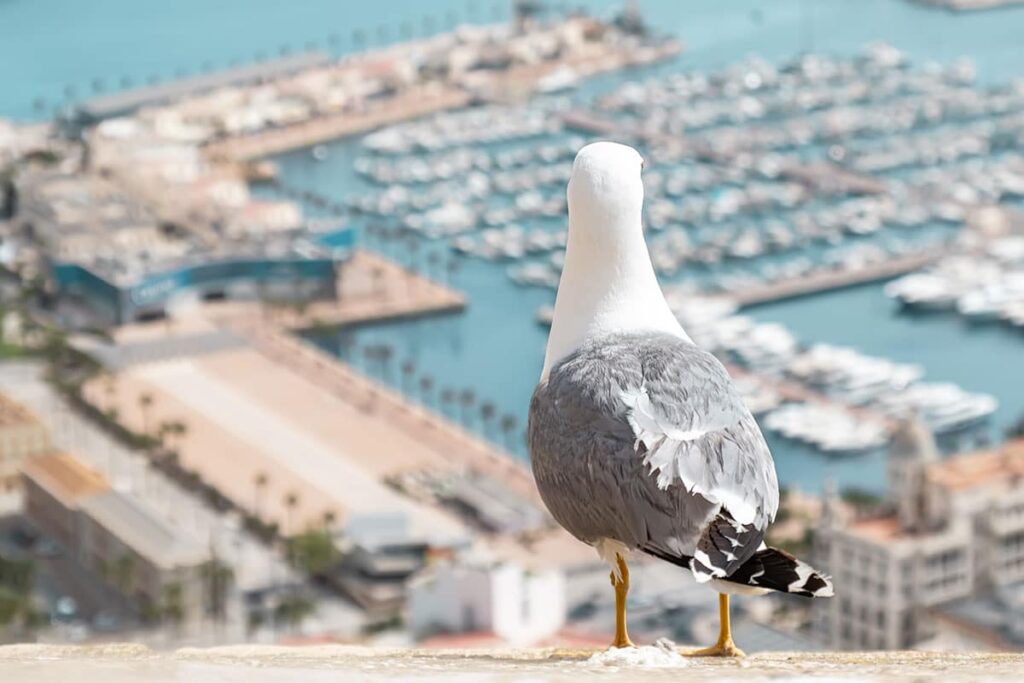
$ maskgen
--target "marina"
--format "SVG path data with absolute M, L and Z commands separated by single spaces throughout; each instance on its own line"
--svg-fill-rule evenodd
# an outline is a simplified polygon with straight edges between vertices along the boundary
M 326 0 L 155 4 L 38 2 L 0 4 L 0 349 L 0 405 L 15 439 L 0 456 L 1 550 L 32 571 L 30 591 L 18 575 L 0 583 L 17 600 L 0 639 L 80 642 L 130 640 L 162 649 L 245 642 L 348 642 L 380 647 L 603 646 L 613 607 L 606 566 L 555 522 L 533 477 L 526 439 L 548 430 L 528 420 L 566 257 L 566 182 L 592 170 L 572 167 L 579 149 L 600 138 L 627 142 L 641 155 L 644 240 L 668 307 L 694 343 L 719 359 L 770 446 L 780 486 L 777 521 L 764 541 L 834 576 L 836 602 L 735 599 L 735 638 L 748 650 L 1006 647 L 1020 607 L 1004 589 L 1024 577 L 1020 519 L 1024 406 L 1017 369 L 1024 359 L 1024 59 L 1018 48 L 1024 10 L 1002 2 L 582 0 L 578 3 L 398 0 L 343 8 Z M 706 587 L 680 585 L 679 567 L 632 557 L 631 619 L 635 643 L 709 640 L 716 615 Z M 614 257 L 589 276 L 621 283 Z M 897 575 L 922 584 L 888 591 L 878 577 Z M 16 448 L 25 433 L 38 453 Z
M 714 321 L 739 311 L 757 323 L 722 348 L 736 368 L 755 376 L 748 385 L 750 403 L 764 417 L 787 405 L 834 406 L 856 422 L 866 409 L 883 425 L 908 402 L 972 402 L 969 397 L 990 392 L 996 403 L 979 400 L 962 417 L 987 439 L 996 436 L 1020 411 L 1019 400 L 998 373 L 965 373 L 950 355 L 923 353 L 921 384 L 938 386 L 910 397 L 889 386 L 895 405 L 865 405 L 876 362 L 906 363 L 911 330 L 926 325 L 952 349 L 964 335 L 989 358 L 1015 358 L 1020 348 L 1011 326 L 965 330 L 953 315 L 924 319 L 889 304 L 879 284 L 899 275 L 934 269 L 957 255 L 977 207 L 1016 200 L 1023 175 L 1013 153 L 1021 144 L 1023 90 L 1008 77 L 1017 69 L 978 38 L 999 22 L 986 15 L 964 17 L 956 29 L 944 15 L 904 3 L 874 3 L 863 18 L 830 1 L 802 14 L 807 22 L 849 27 L 827 53 L 804 44 L 804 56 L 794 58 L 790 6 L 736 24 L 736 44 L 708 43 L 697 28 L 713 26 L 718 14 L 709 9 L 687 17 L 682 56 L 617 73 L 592 76 L 560 70 L 530 75 L 519 98 L 473 95 L 473 104 L 437 86 L 403 93 L 425 106 L 414 121 L 392 119 L 385 100 L 368 99 L 344 116 L 330 114 L 326 87 L 310 110 L 300 85 L 245 94 L 255 118 L 224 121 L 196 138 L 206 156 L 226 166 L 229 160 L 260 159 L 260 176 L 279 181 L 252 185 L 257 200 L 297 202 L 309 224 L 356 230 L 362 247 L 428 276 L 463 297 L 435 309 L 462 313 L 434 318 L 383 315 L 385 324 L 353 324 L 361 319 L 330 314 L 330 302 L 315 303 L 319 316 L 279 306 L 272 315 L 352 366 L 484 435 L 488 430 L 478 411 L 484 402 L 521 422 L 543 346 L 545 310 L 549 310 L 563 259 L 564 184 L 573 152 L 595 132 L 628 139 L 644 147 L 652 257 L 680 312 Z M 827 470 L 841 482 L 870 483 L 872 451 L 836 462 L 823 459 L 824 442 L 772 436 L 783 478 L 812 480 Z M 846 377 L 842 386 L 815 385 L 792 375 L 790 363 L 822 344 L 855 349 L 866 372 Z M 393 367 L 412 362 L 437 380 L 430 401 L 366 350 L 388 347 Z M 208 124 L 201 97 L 186 106 L 163 108 L 176 135 L 195 134 Z M 655 2 L 643 8 L 654 26 L 677 27 L 678 10 Z M 964 308 L 979 321 L 1004 294 L 974 292 Z M 923 26 L 951 38 L 943 49 L 922 42 L 907 28 Z M 861 318 L 836 320 L 826 302 L 850 302 Z M 505 349 L 502 367 L 488 367 L 478 349 Z M 465 414 L 458 399 L 440 400 L 472 391 L 474 408 Z M 800 390 L 768 392 L 758 376 Z M 895 47 L 866 41 L 880 27 Z M 367 61 L 349 60 L 351 74 L 367 68 Z M 506 436 L 491 429 L 488 439 L 506 442 Z M 521 443 L 511 438 L 508 448 L 522 455 Z
M 766 322 L 777 307 L 816 301 L 826 292 L 884 299 L 878 283 L 937 264 L 959 251 L 964 241 L 990 242 L 966 226 L 983 196 L 944 192 L 983 173 L 996 180 L 980 186 L 996 201 L 1011 196 L 1021 175 L 1007 151 L 1020 140 L 1022 94 L 1013 88 L 976 88 L 968 64 L 918 69 L 892 47 L 876 46 L 849 60 L 813 55 L 779 68 L 754 59 L 706 76 L 689 73 L 675 78 L 672 93 L 688 92 L 685 111 L 695 112 L 732 86 L 749 90 L 753 72 L 758 79 L 750 98 L 770 101 L 788 78 L 811 89 L 801 104 L 753 107 L 738 120 L 702 114 L 686 144 L 675 144 L 650 121 L 635 123 L 625 95 L 605 92 L 593 100 L 602 113 L 587 118 L 583 96 L 540 97 L 529 103 L 437 115 L 330 147 L 319 169 L 296 155 L 275 158 L 285 175 L 316 189 L 322 173 L 340 173 L 332 160 L 341 148 L 357 156 L 347 174 L 369 190 L 350 200 L 349 209 L 376 247 L 403 260 L 402 234 L 419 236 L 422 251 L 458 256 L 457 285 L 469 293 L 487 291 L 492 308 L 521 310 L 532 300 L 529 319 L 545 323 L 561 268 L 564 246 L 562 190 L 573 150 L 615 116 L 619 130 L 644 130 L 633 138 L 647 142 L 647 221 L 655 266 L 692 337 L 749 372 L 748 402 L 774 437 L 783 478 L 818 453 L 841 456 L 845 464 L 821 462 L 816 467 L 848 478 L 855 462 L 869 463 L 888 439 L 894 420 L 916 411 L 953 442 L 983 440 L 1015 413 L 998 399 L 888 359 L 815 342 L 828 340 L 801 331 L 802 344 L 786 327 L 734 326 L 727 317 L 744 308 Z M 520 400 L 488 399 L 515 410 L 525 402 L 533 380 L 472 363 L 477 326 L 512 330 L 511 324 L 471 304 L 463 319 L 353 330 L 356 344 L 388 343 L 420 364 L 426 363 L 457 376 L 489 376 Z M 860 114 L 869 99 L 873 109 L 932 111 L 926 118 L 895 123 L 914 133 L 903 148 L 880 143 L 881 119 Z M 537 364 L 545 327 L 539 324 L 532 351 L 516 345 L 522 368 Z M 754 113 L 773 123 L 740 140 L 736 133 Z M 866 62 L 882 87 L 869 92 L 855 87 Z M 800 375 L 801 368 L 827 358 L 844 363 L 814 376 Z M 641 97 L 669 106 L 657 76 Z M 693 315 L 732 339 L 704 337 L 699 323 L 685 322 Z M 307 333 L 317 345 L 332 349 L 331 333 Z M 497 124 L 485 133 L 476 122 L 485 118 Z M 995 125 L 979 126 L 979 117 L 994 117 Z M 844 135 L 842 149 L 828 140 Z

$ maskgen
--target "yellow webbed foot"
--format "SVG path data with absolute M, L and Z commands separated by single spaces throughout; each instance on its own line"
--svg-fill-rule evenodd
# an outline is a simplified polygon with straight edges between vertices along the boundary
M 687 652 L 681 652 L 684 656 L 699 657 L 743 657 L 747 655 L 739 648 L 735 644 L 730 638 L 729 640 L 717 643 L 709 647 Z
M 628 635 L 623 637 L 617 637 L 611 642 L 610 648 L 615 648 L 636 647 L 634 643 L 630 639 Z

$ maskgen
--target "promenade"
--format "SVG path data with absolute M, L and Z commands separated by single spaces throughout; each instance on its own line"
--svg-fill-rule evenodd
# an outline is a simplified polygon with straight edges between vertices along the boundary
M 376 255 L 358 251 L 343 274 L 339 300 L 316 305 L 300 313 L 289 309 L 268 311 L 255 302 L 224 302 L 207 304 L 162 323 L 126 326 L 116 330 L 114 344 L 89 349 L 111 372 L 86 384 L 85 397 L 104 411 L 116 411 L 117 419 L 135 431 L 151 433 L 164 423 L 181 421 L 187 430 L 169 439 L 182 464 L 247 510 L 291 534 L 310 527 L 341 523 L 356 515 L 402 513 L 410 523 L 410 531 L 442 545 L 478 535 L 465 521 L 437 504 L 405 496 L 385 484 L 394 475 L 418 471 L 476 473 L 500 482 L 513 495 L 540 507 L 541 503 L 528 466 L 485 440 L 346 365 L 336 357 L 302 341 L 293 331 L 317 322 L 344 325 L 457 310 L 465 303 L 461 293 L 405 270 Z M 585 564 L 593 561 L 593 552 L 558 529 L 534 531 L 526 537 L 487 536 L 488 542 L 500 557 L 543 565 Z M 211 343 L 219 334 L 233 343 Z

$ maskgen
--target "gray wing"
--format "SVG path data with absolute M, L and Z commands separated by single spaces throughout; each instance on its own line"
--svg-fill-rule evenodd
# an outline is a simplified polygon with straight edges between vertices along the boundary
M 579 539 L 592 543 L 604 536 L 662 557 L 688 561 L 699 579 L 729 575 L 758 548 L 779 503 L 775 468 L 763 437 L 720 362 L 688 342 L 666 335 L 616 335 L 587 344 L 553 369 L 546 383 L 539 385 L 531 403 L 529 434 L 531 460 L 541 494 L 555 518 Z

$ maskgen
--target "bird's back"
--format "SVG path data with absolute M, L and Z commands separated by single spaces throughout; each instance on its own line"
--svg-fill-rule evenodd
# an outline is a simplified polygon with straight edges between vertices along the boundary
M 532 466 L 541 495 L 555 519 L 580 540 L 592 544 L 607 537 L 631 547 L 678 555 L 692 555 L 696 545 L 725 502 L 744 497 L 732 507 L 750 504 L 758 509 L 750 528 L 760 531 L 746 540 L 759 544 L 768 519 L 774 516 L 778 496 L 773 465 L 763 438 L 717 359 L 686 341 L 663 334 L 618 334 L 591 341 L 554 367 L 548 378 L 537 386 L 531 402 L 528 433 Z

